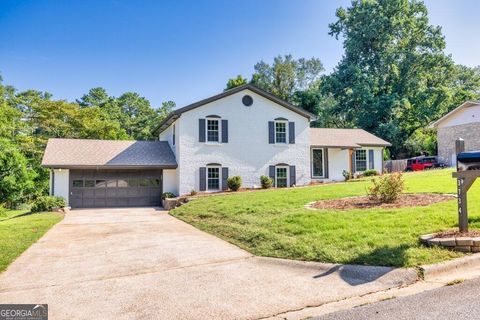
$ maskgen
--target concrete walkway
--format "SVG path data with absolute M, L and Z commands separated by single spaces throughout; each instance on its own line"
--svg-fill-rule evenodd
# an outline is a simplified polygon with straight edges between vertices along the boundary
M 40 240 L 19 257 L 0 277 L 0 303 L 49 303 L 50 319 L 90 319 L 94 318 L 111 319 L 253 319 L 272 316 L 354 296 L 387 289 L 415 281 L 416 275 L 413 270 L 297 262 L 277 259 L 256 257 L 226 242 L 198 230 L 160 210 L 141 208 L 137 209 L 104 209 L 72 211 Z

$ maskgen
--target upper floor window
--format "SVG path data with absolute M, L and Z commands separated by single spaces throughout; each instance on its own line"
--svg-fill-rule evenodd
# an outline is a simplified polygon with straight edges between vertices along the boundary
M 220 127 L 219 123 L 219 119 L 207 119 L 207 141 L 210 142 L 220 142 L 219 137 L 219 127 Z
M 285 121 L 276 121 L 275 124 L 275 143 L 287 143 L 287 122 Z
M 367 155 L 366 150 L 356 150 L 355 153 L 355 168 L 357 172 L 365 171 L 367 168 Z

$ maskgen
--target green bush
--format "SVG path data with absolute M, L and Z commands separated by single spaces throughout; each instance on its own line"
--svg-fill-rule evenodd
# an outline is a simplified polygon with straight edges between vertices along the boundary
M 239 176 L 232 176 L 227 179 L 227 184 L 229 189 L 233 191 L 238 191 L 240 188 L 242 184 L 242 178 Z
M 65 199 L 63 197 L 53 196 L 41 196 L 39 197 L 33 201 L 31 208 L 31 212 L 53 211 L 51 210 L 54 208 L 58 208 L 65 207 L 66 205 Z
M 270 177 L 263 175 L 260 178 L 261 185 L 263 189 L 267 189 L 272 187 L 273 183 L 273 181 Z
M 365 177 L 374 176 L 375 176 L 379 175 L 378 171 L 374 169 L 370 169 L 365 171 L 361 174 Z
M 353 174 L 350 172 L 346 170 L 343 170 L 342 174 L 345 180 L 346 181 L 347 181 L 353 178 Z
M 398 199 L 404 188 L 404 182 L 403 177 L 401 173 L 397 172 L 392 174 L 386 175 L 376 179 L 372 179 L 372 184 L 368 191 L 370 199 L 386 203 L 390 203 L 395 201 Z
M 170 198 L 174 198 L 177 196 L 174 193 L 170 192 L 164 192 L 162 195 L 162 200 L 164 200 Z

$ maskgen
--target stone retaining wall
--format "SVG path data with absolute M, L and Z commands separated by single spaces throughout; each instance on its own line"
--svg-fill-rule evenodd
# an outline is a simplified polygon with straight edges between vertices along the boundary
M 465 252 L 480 252 L 480 237 L 456 237 L 440 238 L 436 237 L 435 238 L 436 234 L 427 234 L 429 235 L 424 235 L 420 237 L 421 242 L 429 246 L 440 246 L 451 249 L 456 251 Z

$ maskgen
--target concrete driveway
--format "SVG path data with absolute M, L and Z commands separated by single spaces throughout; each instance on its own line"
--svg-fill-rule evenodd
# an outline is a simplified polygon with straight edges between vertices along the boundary
M 413 270 L 297 262 L 277 259 L 256 257 L 226 242 L 200 231 L 160 210 L 141 208 L 137 209 L 104 209 L 72 211 L 40 240 L 19 257 L 0 277 L 0 303 L 49 303 L 50 319 L 96 319 L 253 319 L 278 315 L 286 312 L 375 291 L 383 290 L 415 281 L 416 276 Z

